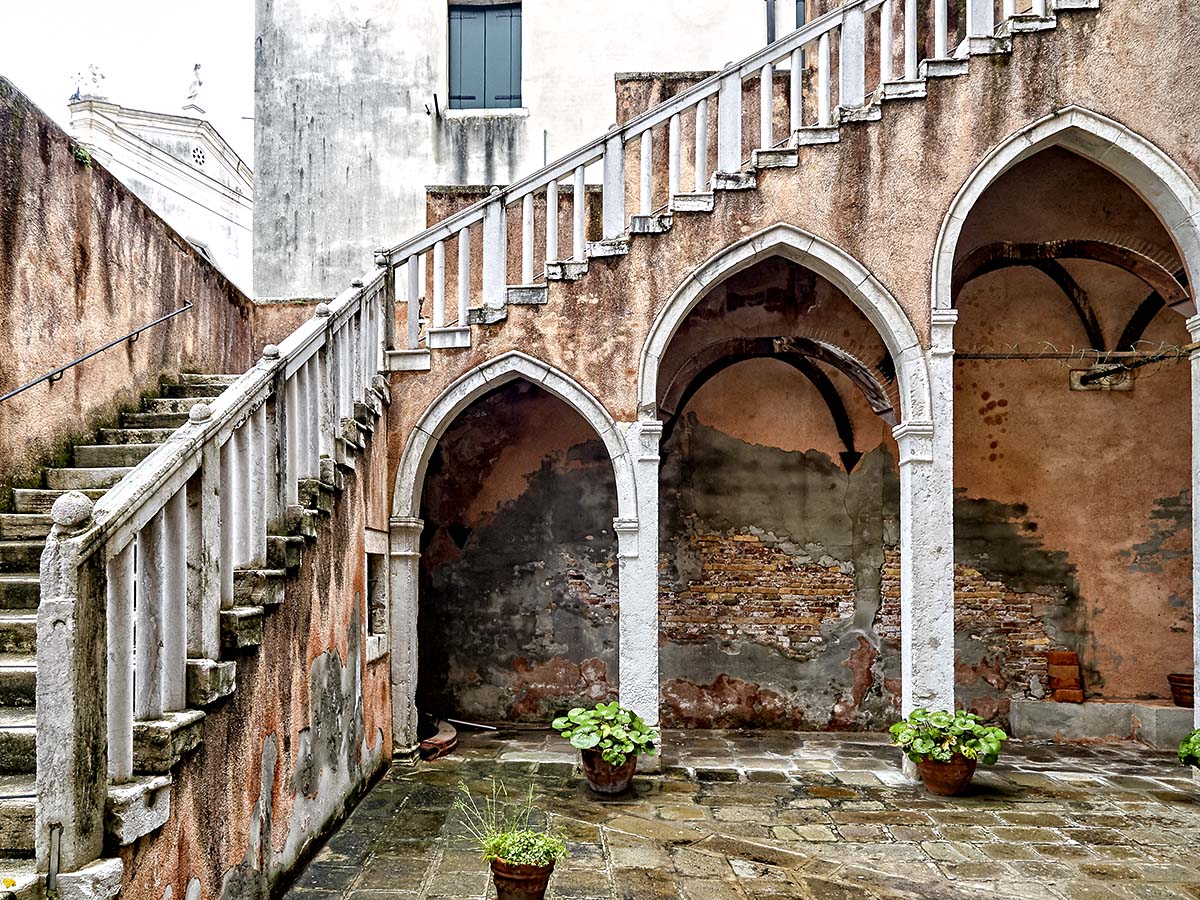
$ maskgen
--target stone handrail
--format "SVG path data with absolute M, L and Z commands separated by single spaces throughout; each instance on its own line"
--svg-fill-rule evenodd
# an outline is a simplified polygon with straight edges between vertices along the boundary
M 234 664 L 222 658 L 222 615 L 236 614 L 234 571 L 267 567 L 268 535 L 292 532 L 314 490 L 334 480 L 333 466 L 344 460 L 357 404 L 365 403 L 381 370 L 392 330 L 387 302 L 388 272 L 376 272 L 366 284 L 356 283 L 277 346 L 267 346 L 261 360 L 210 403 L 195 404 L 186 423 L 93 505 L 83 493 L 60 496 L 52 511 L 54 524 L 42 557 L 37 649 L 37 802 L 35 840 L 39 871 L 71 872 L 99 857 L 104 845 L 105 809 L 111 790 L 135 794 L 135 731 L 165 726 L 187 715 L 189 676 Z M 161 786 L 162 778 L 148 780 L 148 791 Z
M 586 241 L 585 171 L 597 163 L 602 167 L 603 242 L 620 240 L 627 232 L 625 160 L 632 143 L 640 144 L 639 218 L 655 214 L 654 129 L 668 126 L 667 210 L 689 207 L 688 197 L 706 200 L 712 187 L 735 185 L 745 163 L 742 104 L 744 80 L 759 79 L 759 133 L 753 146 L 766 150 L 797 146 L 802 130 L 829 128 L 869 106 L 866 51 L 868 23 L 879 46 L 879 87 L 892 81 L 916 82 L 919 75 L 918 17 L 927 6 L 919 0 L 851 0 L 779 40 L 641 114 L 559 160 L 469 206 L 394 247 L 378 251 L 377 263 L 390 271 L 405 268 L 403 305 L 407 307 L 406 348 L 412 353 L 469 344 L 469 306 L 473 297 L 470 227 L 482 225 L 481 300 L 484 314 L 504 308 L 508 289 L 507 207 L 521 203 L 520 286 L 535 281 L 535 194 L 546 193 L 542 238 L 547 271 L 584 261 L 597 250 Z M 993 39 L 996 28 L 995 0 L 967 0 L 967 39 Z M 775 67 L 789 70 L 790 126 L 786 135 L 777 134 L 773 118 Z M 933 35 L 933 60 L 949 54 L 947 0 L 934 0 L 928 32 Z M 559 253 L 560 185 L 567 178 L 572 182 L 571 252 Z M 446 309 L 446 242 L 457 242 L 457 311 Z M 691 148 L 692 190 L 681 186 L 683 153 L 682 128 L 685 118 L 695 138 Z M 429 323 L 422 334 L 422 308 L 427 260 L 432 262 Z M 709 116 L 715 100 L 717 124 L 715 168 L 710 182 Z M 816 86 L 804 85 L 804 54 L 812 47 L 816 52 Z M 1024 0 L 1033 6 L 1021 16 L 1046 17 L 1048 0 Z M 1017 17 L 1017 0 L 1001 0 L 1004 19 Z M 805 99 L 816 107 L 812 122 L 804 120 Z M 832 41 L 837 38 L 837 73 L 832 72 Z

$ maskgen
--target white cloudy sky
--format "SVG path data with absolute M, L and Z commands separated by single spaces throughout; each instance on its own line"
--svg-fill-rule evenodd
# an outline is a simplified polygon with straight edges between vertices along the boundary
M 0 0 L 0 72 L 65 127 L 68 123 L 67 100 L 75 88 L 73 76 L 94 62 L 106 76 L 104 91 L 112 101 L 135 108 L 178 113 L 185 101 L 195 62 L 201 63 L 204 83 L 200 100 L 209 118 L 246 162 L 252 164 L 253 67 L 254 63 L 254 0 L 205 0 L 199 3 L 176 0 Z

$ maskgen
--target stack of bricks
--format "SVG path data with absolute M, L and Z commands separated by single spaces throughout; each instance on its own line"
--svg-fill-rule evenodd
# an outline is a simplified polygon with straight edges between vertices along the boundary
M 775 648 L 794 658 L 810 658 L 826 643 L 821 628 L 840 622 L 847 624 L 853 619 L 855 604 L 855 580 L 836 560 L 810 561 L 807 557 L 793 558 L 777 547 L 766 544 L 755 534 L 739 532 L 730 535 L 708 534 L 693 536 L 690 543 L 699 552 L 702 577 L 674 591 L 663 589 L 660 599 L 661 632 L 668 641 L 683 643 L 704 641 L 713 638 L 731 642 L 745 640 Z
M 1047 655 L 1049 684 L 1052 699 L 1057 702 L 1082 703 L 1084 698 L 1078 655 L 1073 651 L 1050 650 Z

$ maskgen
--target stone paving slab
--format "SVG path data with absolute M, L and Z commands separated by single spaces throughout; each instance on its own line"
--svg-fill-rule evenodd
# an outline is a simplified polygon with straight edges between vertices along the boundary
M 431 764 L 393 767 L 314 856 L 287 894 L 288 900 L 483 900 L 494 896 L 486 864 L 474 850 L 452 803 L 459 782 L 483 792 L 495 777 L 515 796 L 534 789 L 535 803 L 568 838 L 571 855 L 556 868 L 548 897 L 582 900 L 834 900 L 841 898 L 947 900 L 985 896 L 1063 900 L 1109 900 L 1113 898 L 1200 898 L 1200 785 L 1172 754 L 1130 743 L 1091 745 L 1010 742 L 1000 765 L 980 772 L 967 796 L 936 798 L 903 777 L 898 754 L 883 735 L 838 735 L 777 732 L 669 732 L 658 772 L 640 773 L 631 792 L 608 800 L 590 794 L 574 756 L 557 737 L 540 731 L 463 735 L 455 753 Z

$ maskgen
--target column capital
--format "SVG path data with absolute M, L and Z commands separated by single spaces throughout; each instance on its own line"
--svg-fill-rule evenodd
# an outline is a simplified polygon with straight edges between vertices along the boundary
M 1193 342 L 1200 341 L 1200 315 L 1195 315 L 1186 319 L 1186 326 Z
M 934 458 L 933 446 L 934 426 L 932 422 L 905 422 L 893 428 L 893 434 L 898 444 L 900 455 L 899 465 L 903 466 L 915 462 L 931 463 Z
M 958 310 L 951 308 L 935 308 L 931 313 L 931 353 L 935 356 L 952 356 L 954 352 L 953 337 L 953 330 L 958 318 Z
M 659 447 L 664 427 L 661 421 L 655 419 L 635 422 L 630 424 L 628 433 L 631 439 L 630 448 L 635 461 L 659 461 Z
M 419 548 L 419 541 L 424 525 L 423 519 L 410 517 L 394 517 L 389 520 L 389 554 L 393 557 L 418 553 Z
M 613 525 L 618 541 L 618 554 L 620 558 L 637 558 L 639 554 L 640 521 L 635 518 L 614 518 Z

